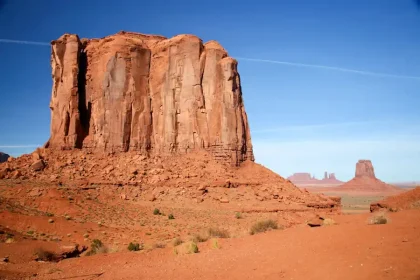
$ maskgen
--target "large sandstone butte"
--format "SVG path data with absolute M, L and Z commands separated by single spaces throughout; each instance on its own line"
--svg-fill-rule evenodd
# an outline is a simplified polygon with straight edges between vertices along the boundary
M 375 175 L 373 166 L 370 160 L 359 160 L 356 165 L 355 177 L 365 177 L 376 178 Z
M 355 177 L 353 179 L 338 187 L 337 186 L 337 190 L 344 191 L 354 192 L 369 193 L 389 193 L 401 191 L 401 189 L 394 186 L 386 183 L 376 178 L 375 175 L 373 166 L 370 160 L 359 160 L 356 165 Z
M 204 44 L 198 37 L 191 35 L 179 35 L 169 39 L 161 36 L 122 32 L 100 39 L 81 39 L 76 35 L 66 34 L 51 43 L 52 47 L 51 61 L 53 82 L 52 96 L 50 106 L 52 114 L 51 127 L 51 136 L 46 146 L 55 149 L 66 149 L 81 148 L 117 152 L 137 151 L 147 154 L 158 154 L 185 153 L 195 150 L 205 150 L 210 152 L 217 158 L 229 160 L 237 164 L 247 159 L 254 160 L 249 127 L 242 97 L 240 78 L 237 69 L 237 61 L 229 56 L 222 46 L 214 40 Z

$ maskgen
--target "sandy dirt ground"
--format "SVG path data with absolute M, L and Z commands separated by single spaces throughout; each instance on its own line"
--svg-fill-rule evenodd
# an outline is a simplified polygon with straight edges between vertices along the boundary
M 420 280 L 420 210 L 408 210 L 396 213 L 387 213 L 390 223 L 383 225 L 368 225 L 371 214 L 357 215 L 343 215 L 335 217 L 337 225 L 313 228 L 303 225 L 283 230 L 278 230 L 256 235 L 227 239 L 218 239 L 218 247 L 214 246 L 214 240 L 198 244 L 200 252 L 196 254 L 175 254 L 172 247 L 147 251 L 105 254 L 64 260 L 58 263 L 49 263 L 31 262 L 23 264 L 8 263 L 0 266 L 3 279 L 8 279 L 7 275 L 16 277 L 20 273 L 27 272 L 25 277 L 36 273 L 35 279 L 411 279 Z

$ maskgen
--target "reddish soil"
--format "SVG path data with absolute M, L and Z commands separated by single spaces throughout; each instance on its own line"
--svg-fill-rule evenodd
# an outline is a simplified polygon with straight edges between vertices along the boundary
M 420 249 L 420 228 L 419 209 L 388 214 L 391 222 L 385 225 L 367 225 L 369 215 L 355 215 L 334 217 L 338 225 L 315 228 L 300 226 L 256 235 L 230 239 L 218 239 L 218 248 L 214 248 L 211 241 L 198 244 L 200 250 L 199 254 L 183 255 L 175 255 L 173 247 L 148 251 L 112 253 L 65 260 L 58 263 L 20 262 L 12 259 L 10 263 L 2 264 L 0 274 L 5 278 L 12 279 L 37 274 L 37 279 L 245 279 L 411 279 L 416 280 L 420 279 L 420 257 L 418 253 Z M 11 252 L 4 249 L 15 244 L 4 244 L 1 248 L 2 253 Z M 28 249 L 22 243 L 21 250 Z
M 48 150 L 40 150 L 33 155 L 26 155 L 3 164 L 6 179 L 0 180 L 0 279 L 221 279 L 353 279 L 418 279 L 420 275 L 419 257 L 420 241 L 420 228 L 419 209 L 390 213 L 391 223 L 384 225 L 368 225 L 369 215 L 340 215 L 339 199 L 313 194 L 298 188 L 280 176 L 253 162 L 245 162 L 239 167 L 214 162 L 205 152 L 169 158 L 148 158 L 129 153 L 121 154 L 93 154 L 84 151 L 56 153 Z M 35 261 L 39 249 L 50 252 L 56 257 L 63 257 L 63 251 L 76 244 L 92 249 L 92 243 L 97 238 L 105 245 L 97 255 L 87 256 L 86 251 L 75 257 L 53 262 Z M 198 242 L 199 254 L 187 254 L 186 245 L 199 235 L 203 238 L 210 229 L 217 230 L 228 238 L 211 237 L 207 242 Z M 283 229 L 250 236 L 250 228 L 259 221 L 272 219 Z M 320 219 L 316 215 L 335 220 L 339 225 L 310 228 L 306 222 Z M 46 167 L 38 171 L 33 170 L 32 165 L 40 156 Z M 128 252 L 129 242 L 138 242 L 143 249 L 137 252 Z M 173 241 L 178 238 L 185 242 L 175 247 Z M 160 212 L 159 216 L 153 213 L 157 207 Z M 169 219 L 168 214 L 173 214 L 174 219 Z M 8 262 L 1 259 L 7 256 Z

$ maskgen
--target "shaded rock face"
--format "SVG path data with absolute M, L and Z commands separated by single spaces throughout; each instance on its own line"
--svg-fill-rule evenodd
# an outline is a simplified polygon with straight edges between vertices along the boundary
M 372 164 L 370 160 L 359 160 L 356 165 L 355 177 L 365 177 L 376 178 L 374 173 L 374 169 Z
M 0 152 L 0 163 L 6 162 L 10 156 L 8 154 Z
M 135 33 L 121 32 L 101 39 L 80 40 L 78 36 L 66 34 L 52 42 L 52 52 L 51 59 L 53 83 L 51 103 L 51 137 L 46 146 L 60 149 L 87 148 L 124 152 L 132 150 L 149 154 L 182 153 L 203 149 L 212 152 L 215 157 L 237 163 L 248 159 L 254 160 L 250 132 L 241 92 L 240 78 L 237 69 L 237 63 L 215 40 L 205 44 L 198 38 L 192 35 L 181 35 L 168 39 L 161 36 L 146 35 Z

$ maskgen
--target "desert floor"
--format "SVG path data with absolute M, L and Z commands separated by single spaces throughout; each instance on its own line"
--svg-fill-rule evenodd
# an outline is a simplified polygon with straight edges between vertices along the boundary
M 19 185 L 9 185 L 1 190 L 0 217 L 0 258 L 8 256 L 8 262 L 0 262 L 0 279 L 353 279 L 420 279 L 420 209 L 405 210 L 385 213 L 388 224 L 369 224 L 374 215 L 368 212 L 369 202 L 382 197 L 343 195 L 343 213 L 330 213 L 322 215 L 335 221 L 334 225 L 309 227 L 306 222 L 313 218 L 313 214 L 290 211 L 269 213 L 241 213 L 239 220 L 235 210 L 227 204 L 214 208 L 210 205 L 183 205 L 153 202 L 135 202 L 101 196 L 95 197 L 92 191 L 74 192 L 70 189 L 43 188 L 26 191 Z M 58 253 L 63 246 L 75 244 L 89 245 L 93 239 L 100 239 L 107 250 L 94 255 L 65 259 L 58 262 L 35 261 L 39 249 Z M 249 231 L 254 223 L 272 218 L 280 228 L 251 236 Z M 222 230 L 222 234 L 204 237 L 207 241 L 197 240 L 197 235 L 205 236 L 208 229 Z M 141 243 L 142 251 L 129 252 L 127 246 L 131 241 Z M 190 253 L 191 239 L 196 239 L 198 253 Z M 158 206 L 163 215 L 154 215 L 153 211 Z M 172 241 L 176 239 L 184 241 L 176 247 Z M 170 212 L 176 218 L 170 221 L 167 217 Z

